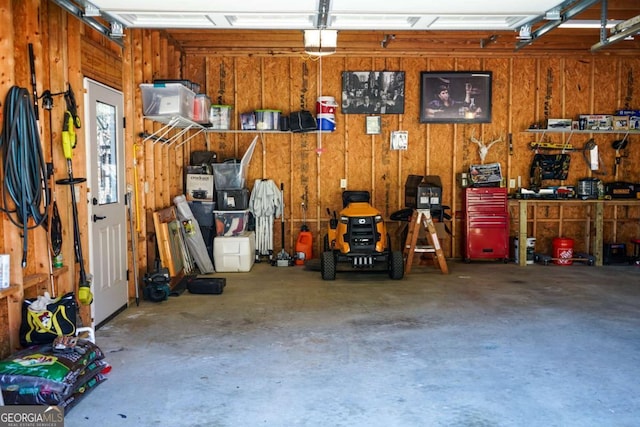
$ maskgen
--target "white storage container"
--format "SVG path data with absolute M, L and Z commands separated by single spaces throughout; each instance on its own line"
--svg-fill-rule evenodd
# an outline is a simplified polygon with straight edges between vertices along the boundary
M 226 130 L 230 129 L 231 117 L 232 105 L 211 105 L 210 109 L 209 120 L 212 126 L 211 127 L 212 129 L 221 130 Z
M 156 84 L 140 84 L 142 94 L 143 108 L 143 114 L 148 117 L 166 117 L 179 116 L 190 119 L 193 119 L 195 93 L 180 83 L 169 83 L 163 84 L 160 83 Z
M 255 233 L 252 231 L 248 231 L 238 236 L 228 237 L 218 237 L 214 238 L 213 251 L 215 268 L 216 272 L 247 272 L 251 270 L 255 260 Z

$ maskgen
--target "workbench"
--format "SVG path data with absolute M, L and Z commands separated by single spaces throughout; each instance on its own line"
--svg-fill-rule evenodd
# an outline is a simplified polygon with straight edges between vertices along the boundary
M 511 221 L 517 221 L 517 235 L 520 242 L 526 242 L 528 237 L 532 237 L 528 232 L 531 221 L 534 238 L 536 233 L 536 221 L 554 221 L 559 223 L 560 234 L 562 234 L 562 221 L 584 222 L 584 237 L 587 251 L 595 257 L 595 266 L 603 266 L 603 250 L 605 221 L 611 223 L 611 233 L 615 239 L 621 234 L 630 234 L 626 226 L 630 225 L 635 228 L 635 236 L 630 236 L 626 240 L 640 235 L 640 200 L 632 199 L 599 200 L 593 199 L 583 200 L 579 199 L 509 199 L 509 208 L 517 208 L 518 213 L 517 218 L 511 214 Z M 529 218 L 529 209 L 532 205 L 535 208 L 545 206 L 559 209 L 560 214 L 558 218 L 551 219 L 545 218 L 538 220 Z M 563 207 L 578 206 L 585 208 L 587 215 L 583 218 L 575 218 L 563 219 L 562 214 Z M 520 244 L 518 248 L 519 266 L 527 266 L 526 244 Z M 625 217 L 619 216 L 619 208 L 624 208 L 627 212 Z M 617 230 L 618 222 L 625 222 L 625 227 L 621 227 L 621 233 Z M 611 211 L 605 219 L 605 210 Z M 633 212 L 629 212 L 630 208 Z

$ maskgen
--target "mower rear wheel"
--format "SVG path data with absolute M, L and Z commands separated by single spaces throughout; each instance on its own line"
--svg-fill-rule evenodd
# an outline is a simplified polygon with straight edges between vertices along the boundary
M 404 274 L 404 261 L 402 252 L 398 251 L 394 251 L 390 253 L 389 264 L 389 277 L 393 280 L 399 280 L 403 278 Z
M 336 261 L 333 252 L 329 251 L 322 252 L 321 261 L 321 272 L 323 280 L 335 280 L 336 276 Z

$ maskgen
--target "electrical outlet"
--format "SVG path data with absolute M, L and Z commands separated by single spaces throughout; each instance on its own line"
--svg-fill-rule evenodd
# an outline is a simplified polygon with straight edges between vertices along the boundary
M 509 182 L 509 188 L 515 188 L 516 186 L 516 180 L 514 179 L 510 179 Z
M 346 189 L 347 187 L 347 180 L 343 178 L 344 179 L 340 179 L 340 188 L 342 189 Z

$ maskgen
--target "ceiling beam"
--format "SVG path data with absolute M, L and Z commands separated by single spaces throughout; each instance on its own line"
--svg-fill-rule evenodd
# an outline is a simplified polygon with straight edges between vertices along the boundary
M 530 38 L 524 39 L 516 43 L 515 51 L 527 46 L 545 34 L 558 27 L 563 23 L 573 18 L 596 3 L 601 0 L 582 0 L 572 6 L 560 15 L 560 19 L 547 22 L 531 33 Z M 544 19 L 544 17 L 541 17 L 535 22 L 528 24 L 533 26 L 536 23 Z
M 595 52 L 612 44 L 633 36 L 640 33 L 640 22 L 636 22 L 635 24 L 631 25 L 607 38 L 603 39 L 599 42 L 595 44 L 591 47 L 591 52 Z

